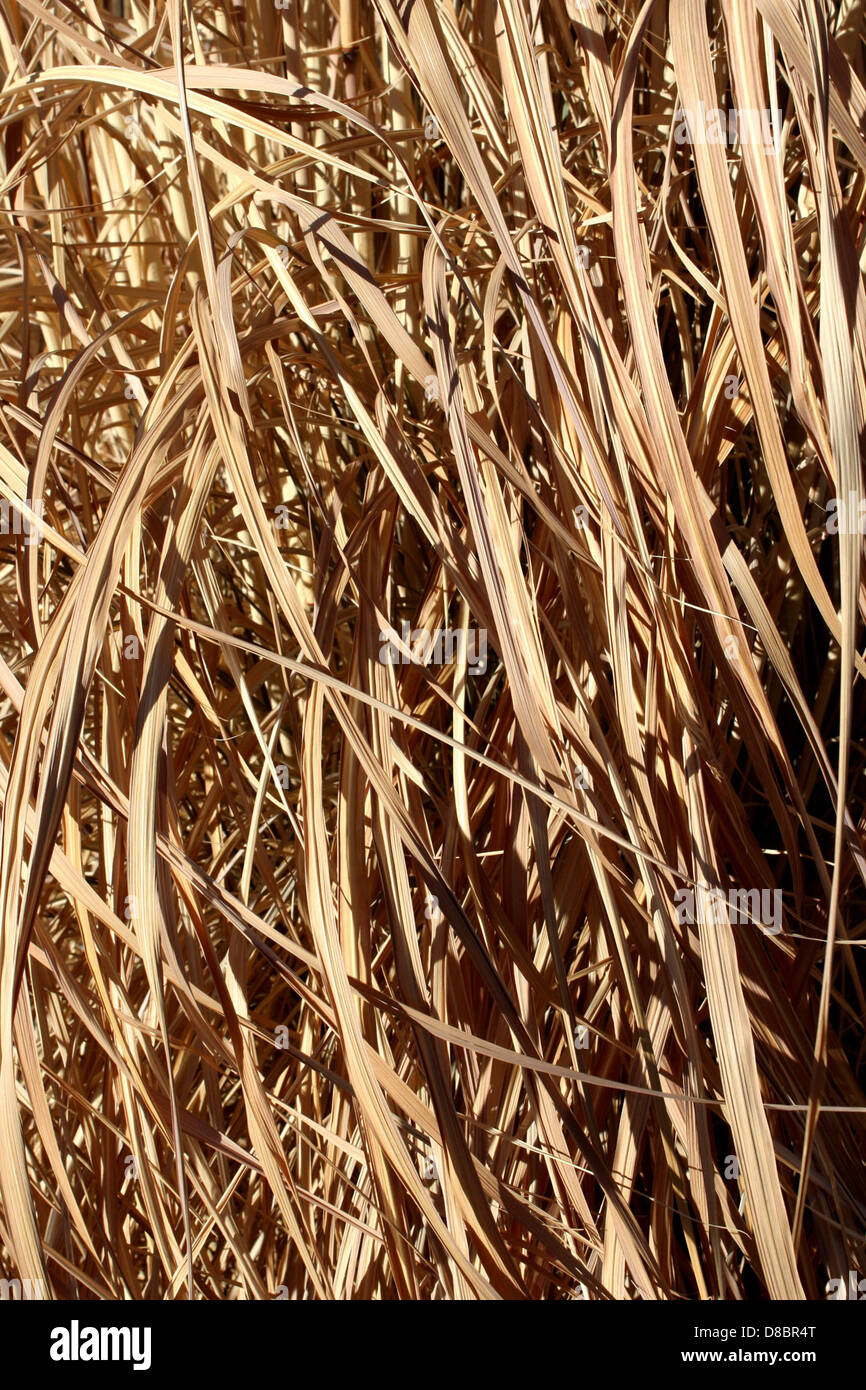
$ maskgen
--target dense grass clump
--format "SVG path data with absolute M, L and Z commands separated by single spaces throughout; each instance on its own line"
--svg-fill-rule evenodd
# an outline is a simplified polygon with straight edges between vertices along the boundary
M 242 6 L 178 0 L 8 0 L 0 13 L 0 688 L 0 1247 L 4 1271 L 76 1299 L 822 1298 L 829 1281 L 866 1267 L 863 924 L 866 919 L 861 442 L 866 422 L 866 87 L 856 11 L 815 0 L 677 0 L 649 6 L 577 0 L 249 0 Z

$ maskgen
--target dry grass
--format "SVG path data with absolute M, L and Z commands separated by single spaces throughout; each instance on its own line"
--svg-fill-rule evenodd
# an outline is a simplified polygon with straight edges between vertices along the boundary
M 43 529 L 0 540 L 0 915 L 0 1196 L 4 1267 L 60 1298 L 821 1298 L 828 1279 L 864 1267 L 863 931 L 865 886 L 861 535 L 824 533 L 829 498 L 859 499 L 866 395 L 866 98 L 859 4 L 825 13 L 819 0 L 671 0 L 670 7 L 573 0 L 291 0 L 220 7 L 177 0 L 7 0 L 0 15 L 0 490 Z M 772 110 L 771 144 L 679 142 L 677 115 L 700 105 Z M 714 910 L 683 921 L 683 890 L 781 892 L 781 932 Z M 487 635 L 485 670 L 459 644 L 441 664 L 378 659 L 407 629 Z

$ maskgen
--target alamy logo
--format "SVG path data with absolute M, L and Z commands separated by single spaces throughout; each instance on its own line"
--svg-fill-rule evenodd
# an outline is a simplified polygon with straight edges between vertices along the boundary
M 770 109 L 759 110 L 752 108 L 707 108 L 704 102 L 700 100 L 696 113 L 690 109 L 680 108 L 675 115 L 674 139 L 677 144 L 726 145 L 734 146 L 738 140 L 741 146 L 762 144 L 766 148 L 773 148 L 772 120 Z
M 431 663 L 438 665 L 450 663 L 457 656 L 466 661 L 471 674 L 483 674 L 487 667 L 487 633 L 485 629 L 462 630 L 438 629 L 431 633 L 425 629 L 411 629 L 407 620 L 402 621 L 400 634 L 401 644 L 391 640 L 387 631 L 379 631 L 380 647 L 378 657 L 379 663 L 387 665 L 418 663 L 426 666 Z
M 151 1328 L 80 1327 L 78 1320 L 72 1320 L 69 1327 L 55 1327 L 51 1333 L 50 1357 L 54 1361 L 132 1361 L 134 1371 L 149 1369 L 151 1364 Z
M 825 525 L 826 534 L 866 535 L 866 498 L 858 497 L 856 493 L 849 491 L 847 504 L 844 498 L 831 498 L 827 505 L 827 519 Z
M 26 1279 L 22 1280 L 1 1278 L 0 1283 L 0 1301 L 22 1301 L 43 1300 L 45 1296 L 44 1291 L 44 1282 L 40 1279 L 34 1280 Z
M 26 504 L 34 515 L 35 520 L 23 513 L 20 508 L 24 504 L 10 501 L 3 497 L 0 501 L 0 535 L 9 535 L 24 536 L 26 545 L 34 544 L 42 533 L 41 521 L 44 515 L 44 499 L 31 500 Z
M 734 925 L 759 924 L 767 935 L 776 935 L 781 931 L 782 917 L 782 892 L 778 889 L 732 889 L 726 894 L 720 889 L 698 887 L 697 896 L 692 888 L 677 889 L 674 896 L 676 921 L 680 924 L 718 925 L 727 921 Z
M 848 1269 L 847 1288 L 845 1279 L 841 1277 L 833 1278 L 828 1281 L 825 1291 L 829 1301 L 842 1301 L 847 1300 L 866 1301 L 866 1279 L 859 1279 L 859 1271 Z

